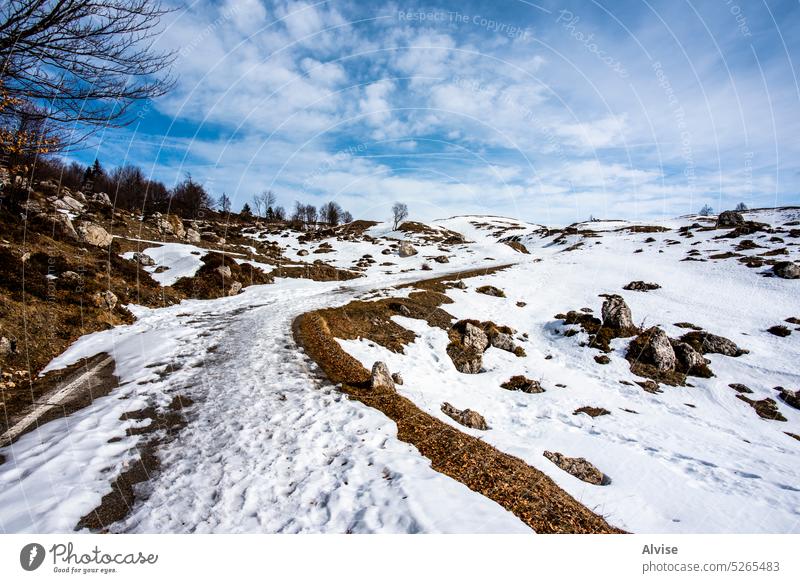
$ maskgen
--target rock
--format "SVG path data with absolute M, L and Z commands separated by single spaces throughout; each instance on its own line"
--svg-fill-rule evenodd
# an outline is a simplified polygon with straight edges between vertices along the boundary
M 425 263 L 421 265 L 421 270 L 429 271 L 433 269 L 431 267 L 429 264 Z
M 468 322 L 465 326 L 465 331 L 462 339 L 462 343 L 465 348 L 472 349 L 482 353 L 489 347 L 489 340 L 485 332 L 480 328 Z
M 501 332 L 499 332 L 491 336 L 490 342 L 491 346 L 505 351 L 512 352 L 516 349 L 516 346 L 511 335 Z
M 733 389 L 739 393 L 743 393 L 748 394 L 753 393 L 753 392 L 750 388 L 743 384 L 739 383 L 732 383 L 728 385 L 728 386 Z
M 109 290 L 102 292 L 98 292 L 93 295 L 93 301 L 97 307 L 105 308 L 109 310 L 113 310 L 117 304 L 118 300 L 117 296 Z
M 708 362 L 703 356 L 688 343 L 670 339 L 671 344 L 676 356 L 677 363 L 676 368 L 682 372 L 696 376 L 708 377 L 712 376 L 707 366 Z
M 401 387 L 404 383 L 404 381 L 400 373 L 392 373 L 391 377 L 395 385 L 401 385 Z
M 175 215 L 169 215 L 161 216 L 156 219 L 156 225 L 159 230 L 160 231 L 165 234 L 171 234 L 178 238 L 184 238 L 186 234 L 181 219 Z
M 405 317 L 411 317 L 412 314 L 410 310 L 407 306 L 403 304 L 399 304 L 397 310 L 399 314 Z
M 79 213 L 83 210 L 84 206 L 81 202 L 69 196 L 65 196 L 60 199 L 56 199 L 52 202 L 52 206 L 56 209 L 70 212 Z
M 761 400 L 753 400 L 746 397 L 739 393 L 736 397 L 748 404 L 755 410 L 759 417 L 765 419 L 786 422 L 787 420 L 778 409 L 776 401 L 770 398 L 766 398 Z
M 236 295 L 240 292 L 242 288 L 242 284 L 241 283 L 237 281 L 233 281 L 228 291 L 228 296 L 232 296 Z
M 598 469 L 584 458 L 571 458 L 557 452 L 545 451 L 543 455 L 560 468 L 573 476 L 585 482 L 595 485 L 607 485 L 611 483 L 610 479 Z
M 138 263 L 143 266 L 151 266 L 156 264 L 153 258 L 146 254 L 141 252 L 135 252 L 131 258 Z
M 434 261 L 441 264 L 449 263 L 449 259 L 446 255 L 441 255 L 434 258 Z
M 611 413 L 607 409 L 600 407 L 585 406 L 575 410 L 572 415 L 586 414 L 593 418 L 604 415 L 608 415 Z
M 309 251 L 306 249 L 302 249 L 298 251 L 297 255 L 300 256 L 307 256 L 309 255 Z
M 230 267 L 222 265 L 217 267 L 215 271 L 220 274 L 223 278 L 229 278 L 233 275 L 232 274 Z
M 646 330 L 631 342 L 629 350 L 633 351 L 632 357 L 638 362 L 654 366 L 658 371 L 662 372 L 675 370 L 677 362 L 677 358 L 669 338 L 663 330 L 655 326 Z
M 782 400 L 792 407 L 796 409 L 800 409 L 800 390 L 796 391 L 791 391 L 787 389 L 782 389 L 779 396 Z
M 455 367 L 459 372 L 467 374 L 477 374 L 481 372 L 482 368 L 482 351 L 465 349 L 457 344 L 451 343 L 447 349 L 447 353 L 450 357 Z
M 467 288 L 466 284 L 461 280 L 458 280 L 452 284 L 452 287 L 458 289 L 462 289 L 462 290 Z
M 610 358 L 606 355 L 596 355 L 594 358 L 595 362 L 602 365 L 605 365 L 610 363 Z
M 47 217 L 47 220 L 52 222 L 52 233 L 59 238 L 64 239 L 79 240 L 79 236 L 69 216 L 61 213 L 56 213 Z
M 627 330 L 635 327 L 633 322 L 631 310 L 621 296 L 617 295 L 607 295 L 603 304 L 601 312 L 602 316 L 602 325 L 609 328 L 621 330 Z
M 525 393 L 536 394 L 545 392 L 545 390 L 538 381 L 530 379 L 522 375 L 514 375 L 507 381 L 501 384 L 501 388 L 514 391 L 520 391 Z
M 5 337 L 0 337 L 0 359 L 16 353 L 16 341 Z
M 800 266 L 790 261 L 781 261 L 774 264 L 771 271 L 778 277 L 785 279 L 800 279 Z
M 105 206 L 111 206 L 112 202 L 107 194 L 103 192 L 98 192 L 91 195 L 91 201 L 101 204 Z
M 372 365 L 371 378 L 371 388 L 374 390 L 384 390 L 395 391 L 395 385 L 387 365 L 381 361 L 377 361 Z
M 623 287 L 623 289 L 631 291 L 640 291 L 645 292 L 657 289 L 660 289 L 661 285 L 654 283 L 647 283 L 643 281 L 633 281 Z
M 506 297 L 504 292 L 498 288 L 490 285 L 487 285 L 476 288 L 476 292 L 479 293 L 495 297 Z
M 476 412 L 469 409 L 461 410 L 458 409 L 446 402 L 442 404 L 441 409 L 444 413 L 462 425 L 471 428 L 481 430 L 487 430 L 490 429 L 483 416 Z
M 732 228 L 744 224 L 745 221 L 743 215 L 737 211 L 725 211 L 720 213 L 717 219 L 716 226 L 718 228 Z
M 197 230 L 190 228 L 186 230 L 186 240 L 192 243 L 197 243 L 201 242 L 201 235 Z
M 81 242 L 91 245 L 104 248 L 108 247 L 113 242 L 113 237 L 102 227 L 93 223 L 85 222 L 78 225 L 77 231 Z
M 737 357 L 750 352 L 740 348 L 732 341 L 724 337 L 701 331 L 694 331 L 686 334 L 680 338 L 680 341 L 685 342 L 692 346 L 695 350 L 703 354 L 712 353 L 721 354 L 726 356 Z
M 417 254 L 419 252 L 410 243 L 406 241 L 402 241 L 399 246 L 398 253 L 399 257 L 409 257 Z

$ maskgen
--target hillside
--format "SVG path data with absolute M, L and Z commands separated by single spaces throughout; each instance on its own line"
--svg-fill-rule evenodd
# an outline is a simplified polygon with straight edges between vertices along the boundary
M 426 224 L 408 221 L 395 231 L 389 224 L 363 221 L 313 231 L 216 216 L 192 223 L 171 215 L 140 217 L 75 193 L 48 196 L 37 190 L 26 223 L 6 215 L 2 332 L 4 339 L 4 446 L 0 451 L 0 529 L 10 532 L 353 532 L 796 532 L 800 471 L 800 414 L 798 408 L 800 209 L 789 208 L 652 222 L 594 221 L 557 229 L 501 217 L 458 216 Z

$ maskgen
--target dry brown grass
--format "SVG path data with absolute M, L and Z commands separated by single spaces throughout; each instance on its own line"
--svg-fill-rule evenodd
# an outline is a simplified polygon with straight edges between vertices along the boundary
M 381 324 L 393 310 L 388 305 L 401 302 L 409 309 L 428 309 L 446 296 L 433 290 L 418 297 L 420 304 L 400 298 L 373 302 L 356 302 L 340 308 L 321 310 L 304 314 L 296 319 L 293 326 L 296 341 L 320 367 L 331 382 L 341 384 L 342 390 L 352 398 L 381 411 L 396 423 L 400 439 L 413 445 L 430 460 L 434 469 L 461 482 L 473 490 L 495 501 L 513 513 L 539 533 L 618 533 L 622 532 L 582 505 L 554 483 L 548 476 L 522 461 L 454 428 L 419 409 L 414 403 L 392 391 L 373 391 L 370 387 L 370 372 L 340 347 L 335 338 L 342 334 L 352 337 L 356 333 L 388 347 L 402 348 L 409 338 L 407 334 L 394 341 Z M 431 286 L 444 285 L 448 278 L 437 278 L 416 285 Z M 460 273 L 449 280 L 466 276 Z

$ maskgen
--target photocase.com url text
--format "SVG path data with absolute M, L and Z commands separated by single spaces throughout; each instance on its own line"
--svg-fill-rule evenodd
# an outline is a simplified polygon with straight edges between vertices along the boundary
M 683 562 L 656 562 L 650 561 L 642 564 L 642 574 L 655 573 L 733 573 L 780 572 L 780 561 L 738 561 L 699 563 Z

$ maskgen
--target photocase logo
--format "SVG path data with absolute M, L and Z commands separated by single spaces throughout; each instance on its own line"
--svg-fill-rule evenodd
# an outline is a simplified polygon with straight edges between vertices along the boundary
M 45 550 L 43 546 L 37 543 L 29 543 L 23 547 L 20 553 L 20 563 L 23 569 L 27 571 L 33 571 L 40 567 L 45 558 Z

